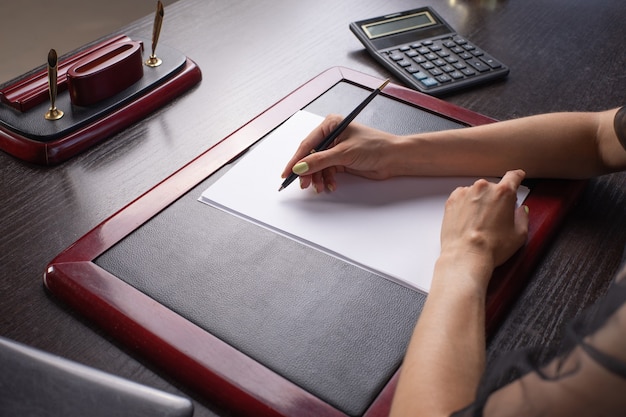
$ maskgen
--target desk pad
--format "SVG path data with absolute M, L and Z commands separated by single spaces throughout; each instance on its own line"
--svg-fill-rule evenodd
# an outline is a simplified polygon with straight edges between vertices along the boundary
M 240 154 L 302 107 L 317 114 L 346 113 L 379 84 L 381 80 L 343 68 L 333 68 L 313 79 L 90 232 L 49 264 L 44 280 L 48 290 L 193 389 L 236 414 L 272 416 L 387 416 L 404 350 L 426 296 L 196 201 L 201 192 Z M 496 270 L 487 306 L 489 327 L 491 333 L 530 273 L 532 267 L 564 214 L 583 188 L 583 182 L 540 181 L 531 185 L 532 190 L 526 202 L 531 209 L 531 227 L 528 244 L 511 261 Z M 361 114 L 359 121 L 398 133 L 444 129 L 491 122 L 488 118 L 393 84 Z

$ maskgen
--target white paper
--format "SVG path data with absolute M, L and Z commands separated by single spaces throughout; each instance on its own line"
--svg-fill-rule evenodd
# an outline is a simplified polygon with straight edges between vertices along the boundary
M 301 140 L 324 119 L 320 116 L 300 110 L 245 155 L 224 175 L 202 193 L 201 201 L 251 221 L 303 243 L 406 285 L 428 292 L 434 265 L 440 250 L 440 232 L 445 202 L 455 187 L 472 184 L 477 178 L 443 177 L 439 178 L 401 177 L 378 182 L 346 174 L 339 174 L 337 180 L 338 186 L 336 192 L 316 194 L 312 189 L 301 190 L 297 180 L 281 192 L 277 191 L 282 181 L 280 175 L 284 166 L 294 153 Z M 522 203 L 530 190 L 521 186 L 518 195 L 518 203 Z

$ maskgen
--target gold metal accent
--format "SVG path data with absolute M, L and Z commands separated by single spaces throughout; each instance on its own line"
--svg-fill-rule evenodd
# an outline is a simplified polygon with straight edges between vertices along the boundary
M 50 103 L 50 107 L 48 111 L 44 116 L 46 120 L 50 120 L 52 121 L 60 119 L 64 115 L 63 111 L 57 109 L 56 105 L 57 89 L 57 68 L 58 60 L 56 51 L 54 49 L 50 49 L 48 56 L 48 79 L 49 89 Z
M 152 41 L 152 52 L 148 60 L 145 61 L 145 65 L 152 67 L 157 67 L 162 64 L 162 60 L 155 55 L 155 51 L 160 34 L 162 23 L 164 15 L 164 10 L 162 2 L 159 0 L 157 3 L 157 8 L 154 21 Z

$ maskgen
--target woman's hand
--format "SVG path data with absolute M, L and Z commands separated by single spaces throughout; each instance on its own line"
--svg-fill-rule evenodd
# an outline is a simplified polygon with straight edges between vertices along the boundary
M 478 179 L 471 187 L 459 187 L 450 196 L 446 204 L 441 234 L 441 254 L 434 268 L 432 284 L 404 360 L 390 416 L 447 416 L 471 403 L 475 397 L 477 387 L 485 367 L 485 303 L 488 284 L 495 266 L 500 265 L 518 250 L 527 238 L 528 216 L 524 206 L 516 208 L 517 190 L 525 175 L 523 170 L 508 171 L 497 184 Z
M 514 170 L 506 173 L 499 183 L 495 184 L 484 180 L 479 180 L 469 187 L 460 187 L 451 194 L 446 204 L 441 234 L 441 256 L 448 259 L 452 258 L 469 268 L 482 267 L 492 269 L 503 263 L 523 245 L 527 237 L 528 229 L 527 206 L 516 207 L 517 190 L 525 175 L 523 170 Z M 490 275 L 482 275 L 488 280 Z M 485 289 L 488 282 L 483 282 Z
M 335 173 L 340 172 L 346 172 L 372 179 L 385 179 L 394 175 L 393 168 L 393 158 L 391 154 L 392 145 L 398 137 L 388 133 L 353 122 L 327 150 L 311 154 L 310 152 L 317 145 L 342 121 L 342 117 L 337 115 L 330 115 L 304 139 L 293 157 L 287 164 L 282 174 L 283 179 L 287 177 L 292 171 L 300 176 L 300 188 L 307 188 L 312 184 L 317 192 L 322 192 L 325 188 L 332 192 L 336 187 Z

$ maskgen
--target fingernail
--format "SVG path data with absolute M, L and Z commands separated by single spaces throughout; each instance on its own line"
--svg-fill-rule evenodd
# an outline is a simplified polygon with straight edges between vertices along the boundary
M 524 210 L 526 213 L 527 215 L 529 212 L 529 207 L 525 205 L 524 206 Z
M 335 191 L 335 187 L 331 184 L 327 184 L 326 187 L 330 192 L 334 192 Z
M 305 173 L 309 170 L 309 167 L 307 163 L 305 162 L 298 162 L 292 169 L 293 173 L 298 174 L 296 175 L 301 175 Z

